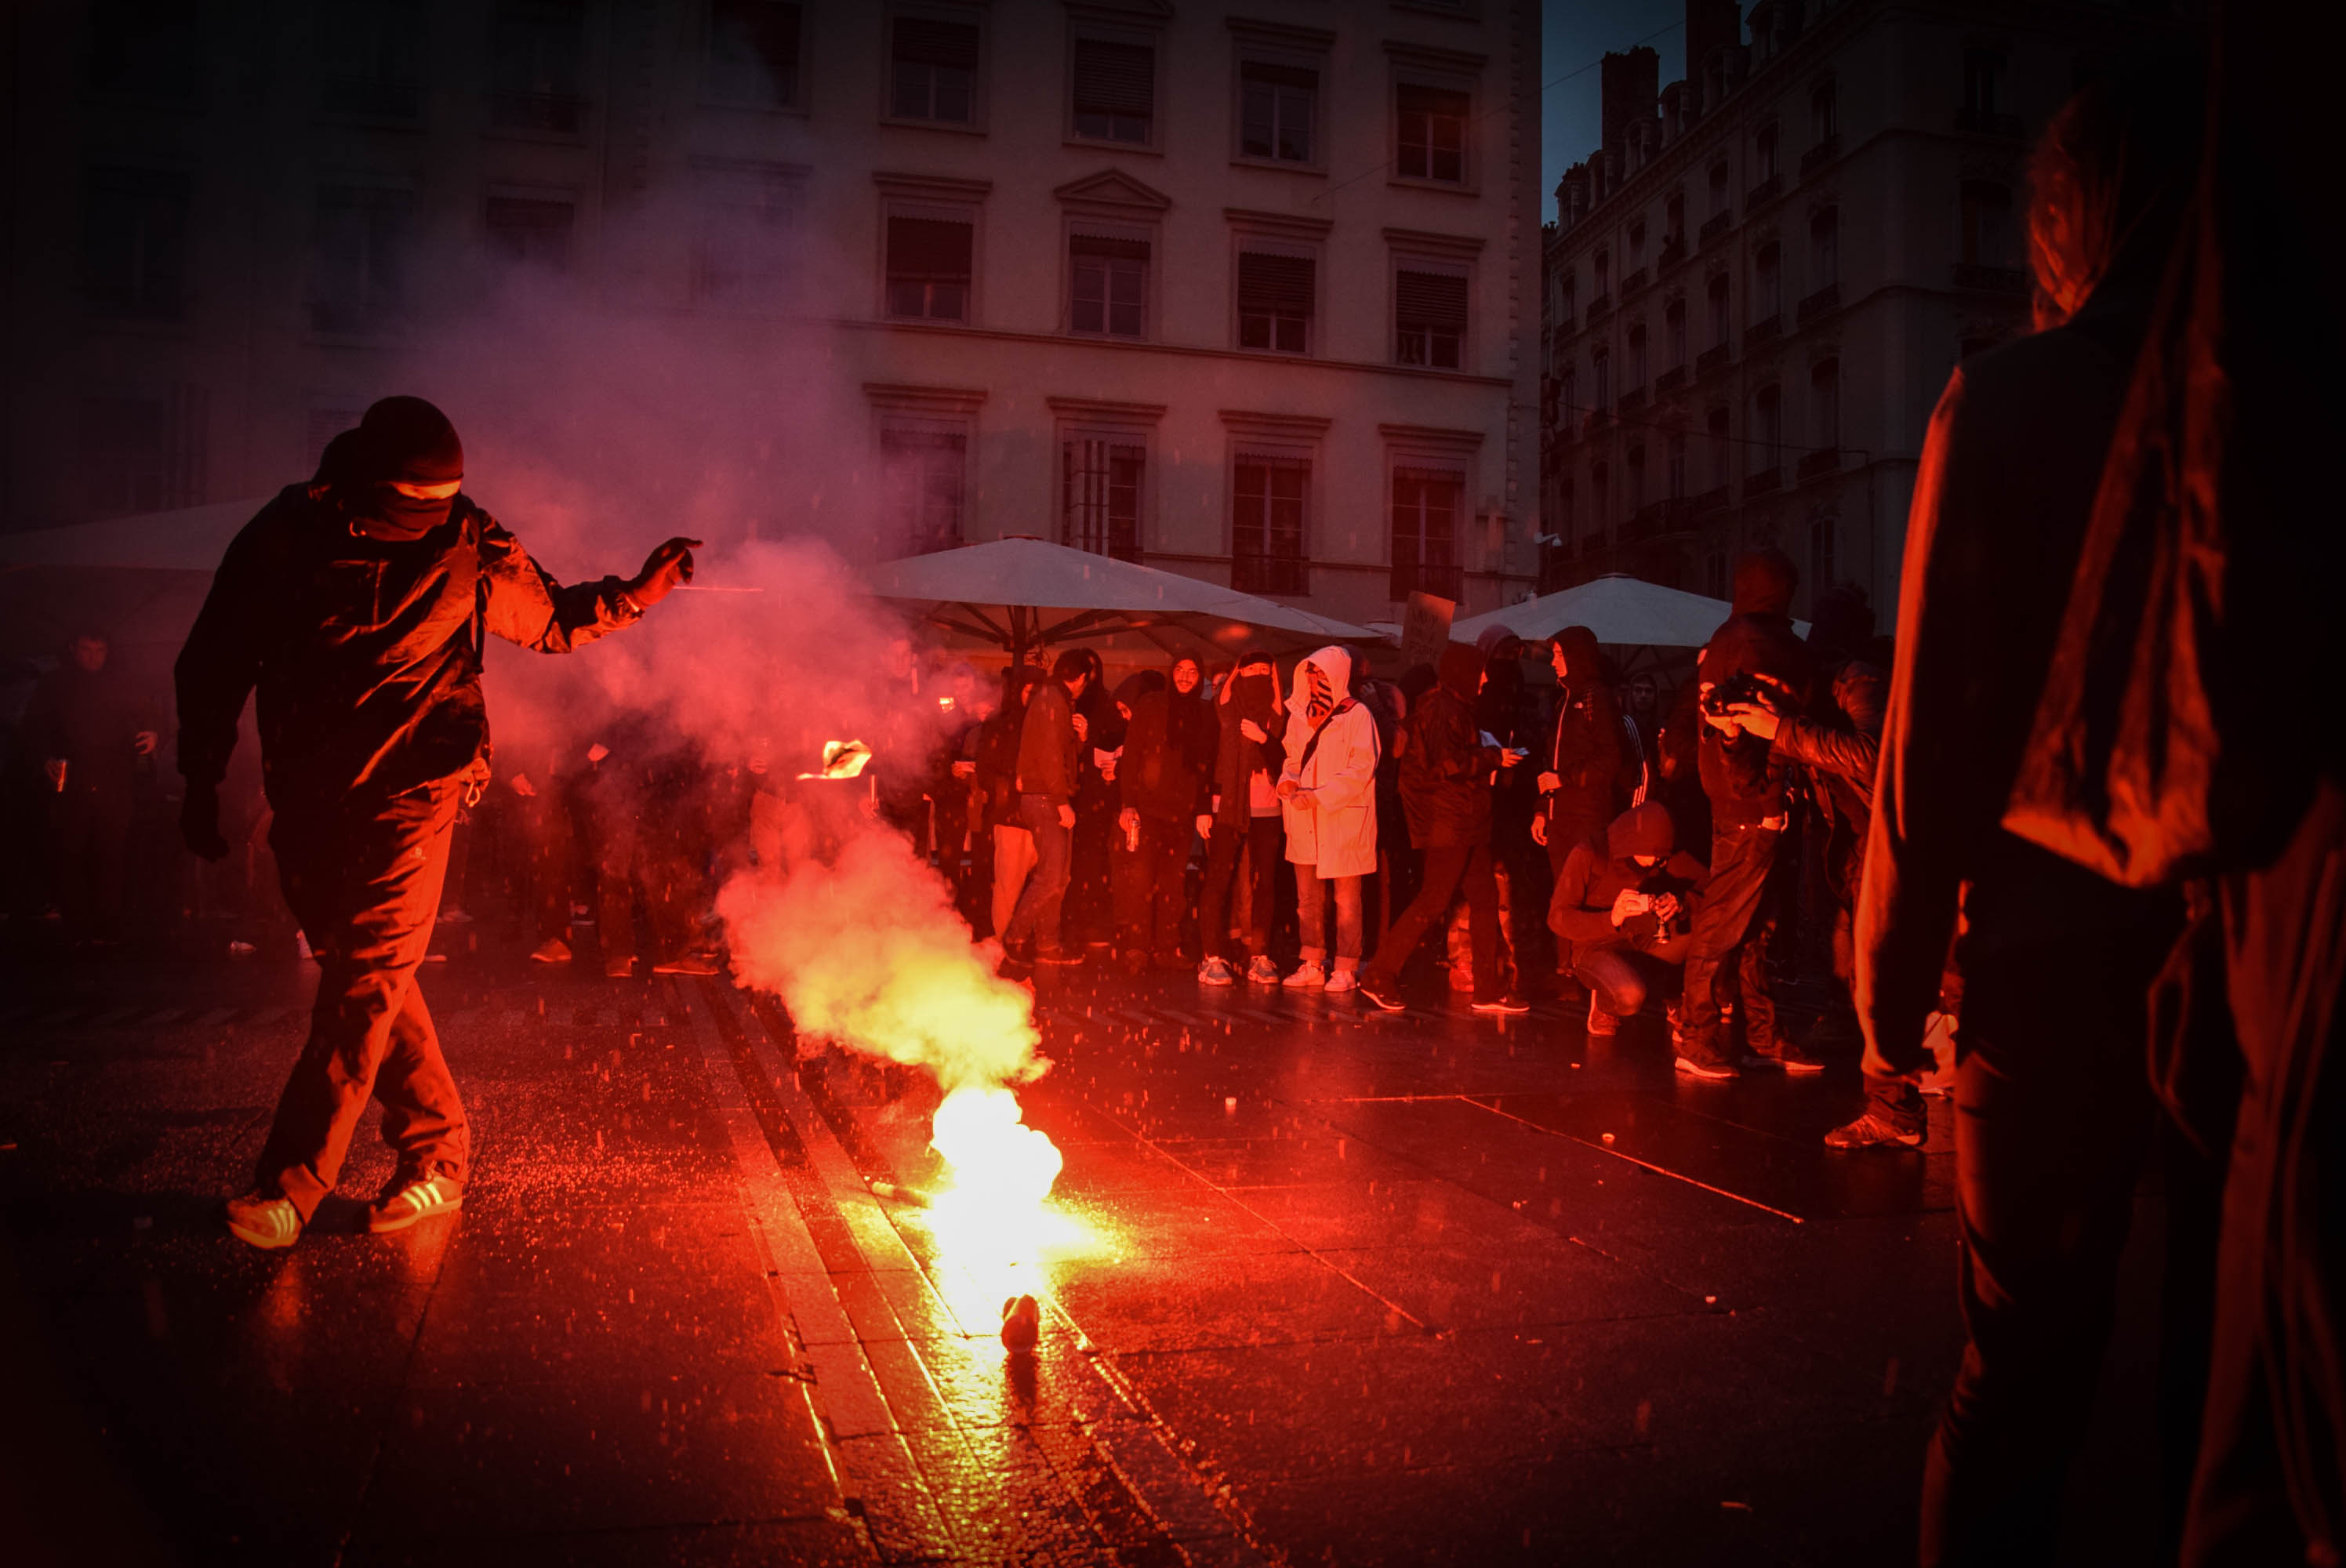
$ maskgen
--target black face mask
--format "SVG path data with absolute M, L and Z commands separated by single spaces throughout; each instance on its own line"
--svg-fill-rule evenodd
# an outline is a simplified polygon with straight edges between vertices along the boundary
M 434 500 L 407 496 L 386 484 L 377 484 L 353 503 L 352 509 L 357 524 L 368 536 L 401 542 L 413 541 L 446 522 L 452 511 L 454 496 Z
M 1253 719 L 1260 725 L 1267 725 L 1271 717 L 1275 693 L 1274 676 L 1265 675 L 1240 675 L 1234 677 L 1237 683 L 1236 700 L 1241 718 Z

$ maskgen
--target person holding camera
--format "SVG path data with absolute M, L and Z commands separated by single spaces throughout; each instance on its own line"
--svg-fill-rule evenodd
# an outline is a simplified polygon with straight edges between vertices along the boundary
M 1591 992 L 1587 1033 L 1592 1038 L 1616 1034 L 1620 1020 L 1639 1013 L 1651 991 L 1684 962 L 1691 939 L 1691 921 L 1709 873 L 1698 860 L 1676 849 L 1676 830 L 1668 811 L 1650 799 L 1617 816 L 1604 831 L 1574 846 L 1559 872 L 1547 919 L 1559 944 L 1560 967 Z
M 1800 1047 L 1779 1039 L 1764 957 L 1769 926 L 1762 906 L 1789 816 L 1789 765 L 1765 738 L 1749 732 L 1733 715 L 1735 705 L 1754 699 L 1765 681 L 1790 711 L 1806 710 L 1814 677 L 1813 655 L 1794 631 L 1788 610 L 1799 576 L 1790 558 L 1773 546 L 1749 550 L 1737 561 L 1732 615 L 1712 636 L 1697 672 L 1703 723 L 1698 769 L 1714 820 L 1708 885 L 1688 939 L 1677 1067 L 1691 1076 L 1712 1080 L 1737 1076 L 1737 1067 L 1719 1044 L 1723 1022 L 1722 972 L 1733 964 L 1739 981 L 1749 1064 L 1802 1074 L 1821 1070 Z

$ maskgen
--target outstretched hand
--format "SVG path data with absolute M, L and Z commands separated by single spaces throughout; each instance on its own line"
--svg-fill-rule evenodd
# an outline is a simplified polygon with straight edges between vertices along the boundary
M 674 588 L 692 579 L 694 565 L 690 551 L 702 545 L 703 541 L 678 536 L 668 539 L 648 555 L 641 574 L 625 587 L 629 597 L 646 609 L 668 596 Z

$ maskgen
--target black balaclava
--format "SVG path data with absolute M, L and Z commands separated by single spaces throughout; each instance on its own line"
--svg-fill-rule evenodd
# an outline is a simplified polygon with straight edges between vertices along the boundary
M 367 410 L 356 432 L 355 450 L 352 454 L 352 481 L 345 490 L 350 509 L 370 535 L 399 541 L 414 540 L 448 520 L 454 499 L 425 500 L 404 495 L 391 487 L 396 483 L 429 485 L 461 480 L 464 471 L 463 448 L 452 423 L 439 409 L 423 399 L 395 395 L 377 402 Z
M 1734 568 L 1732 609 L 1739 615 L 1787 615 L 1799 580 L 1798 569 L 1788 555 L 1773 546 L 1760 546 L 1746 550 L 1738 559 Z
M 1276 667 L 1268 653 L 1259 648 L 1249 647 L 1240 651 L 1236 659 L 1230 678 L 1234 687 L 1233 701 L 1240 719 L 1251 719 L 1267 730 L 1273 718 L 1277 689 Z M 1273 664 L 1271 671 L 1261 675 L 1244 675 L 1238 672 L 1255 663 Z

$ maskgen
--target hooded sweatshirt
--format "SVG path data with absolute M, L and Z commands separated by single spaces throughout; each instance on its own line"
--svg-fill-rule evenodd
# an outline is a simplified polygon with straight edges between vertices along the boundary
M 1399 785 L 1413 844 L 1422 850 L 1489 844 L 1492 831 L 1492 792 L 1486 778 L 1500 764 L 1497 749 L 1481 745 L 1474 708 L 1484 657 L 1474 647 L 1454 642 L 1443 648 L 1437 669 L 1437 684 L 1413 705 L 1404 722 Z
M 1204 771 L 1196 765 L 1176 735 L 1177 707 L 1203 708 L 1191 697 L 1176 697 L 1164 673 L 1148 669 L 1127 677 L 1117 689 L 1117 701 L 1131 712 L 1117 777 L 1122 806 L 1131 807 L 1153 820 L 1185 823 L 1208 809 L 1210 786 Z
M 1739 677 L 1764 675 L 1790 688 L 1794 711 L 1806 711 L 1812 698 L 1815 667 L 1812 653 L 1794 632 L 1788 610 L 1798 580 L 1796 568 L 1781 552 L 1771 548 L 1748 551 L 1736 565 L 1732 616 L 1715 633 L 1698 668 L 1698 682 L 1725 685 Z M 1749 733 L 1730 739 L 1707 722 L 1699 727 L 1699 772 L 1718 829 L 1744 828 L 1784 812 L 1786 775 L 1783 765 L 1772 762 L 1770 743 Z
M 1567 670 L 1544 752 L 1534 752 L 1539 762 L 1532 773 L 1555 772 L 1560 784 L 1541 799 L 1540 812 L 1549 825 L 1549 843 L 1568 846 L 1594 833 L 1611 820 L 1620 804 L 1618 785 L 1627 738 L 1615 692 L 1603 677 L 1601 648 L 1592 629 L 1577 626 L 1566 627 L 1556 636 L 1566 655 Z
M 1708 879 L 1707 868 L 1693 857 L 1677 850 L 1675 829 L 1667 809 L 1650 800 L 1617 816 L 1602 833 L 1575 846 L 1559 873 L 1549 908 L 1549 927 L 1569 949 L 1559 960 L 1569 964 L 1578 954 L 1611 946 L 1650 951 L 1667 939 L 1660 921 L 1651 913 L 1635 915 L 1617 928 L 1610 920 L 1613 905 L 1622 891 L 1676 895 L 1685 909 L 1670 923 L 1668 935 L 1682 935 L 1690 929 L 1691 909 Z M 1641 854 L 1659 857 L 1651 867 L 1640 866 L 1634 858 Z
M 1244 831 L 1253 813 L 1254 784 L 1259 781 L 1266 797 L 1275 784 L 1283 763 L 1283 736 L 1289 715 L 1277 709 L 1276 673 L 1248 677 L 1234 673 L 1254 663 L 1271 663 L 1269 654 L 1251 647 L 1240 651 L 1212 710 L 1217 723 L 1217 742 L 1210 776 L 1212 809 L 1218 823 Z M 1251 718 L 1268 738 L 1260 743 L 1248 738 L 1239 725 Z
M 1365 875 L 1376 871 L 1375 770 L 1379 751 L 1375 723 L 1368 709 L 1351 699 L 1352 657 L 1332 645 L 1317 651 L 1297 667 L 1284 740 L 1285 763 L 1280 777 L 1311 799 L 1309 808 L 1293 799 L 1285 802 L 1283 812 L 1289 862 L 1314 867 L 1322 879 Z M 1314 669 L 1321 677 L 1317 706 L 1324 709 L 1314 723 Z

